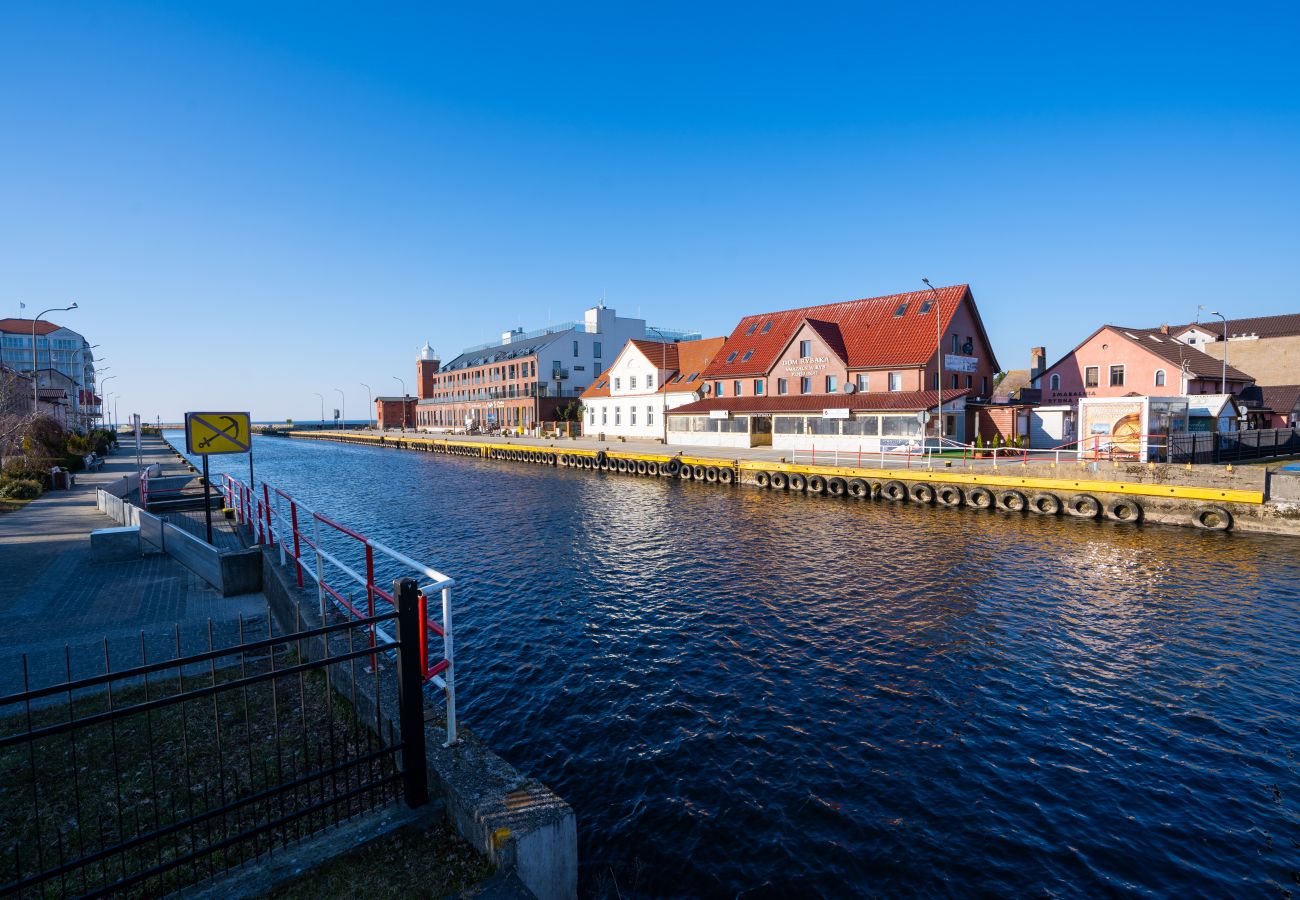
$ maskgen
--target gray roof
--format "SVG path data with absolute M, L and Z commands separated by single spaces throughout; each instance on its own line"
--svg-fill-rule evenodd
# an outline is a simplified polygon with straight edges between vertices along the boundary
M 542 335 L 538 337 L 494 345 L 483 349 L 477 349 L 463 353 L 441 367 L 441 371 L 448 371 L 503 361 L 533 354 L 540 349 L 563 338 L 573 332 L 568 330 Z

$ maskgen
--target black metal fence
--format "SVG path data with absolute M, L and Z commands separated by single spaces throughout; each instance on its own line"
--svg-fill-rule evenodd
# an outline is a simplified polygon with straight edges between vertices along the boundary
M 0 893 L 36 896 L 75 896 L 114 893 L 156 896 L 217 876 L 312 834 L 402 797 L 413 807 L 428 801 L 419 650 L 418 598 L 413 580 L 394 584 L 398 613 L 277 635 L 269 624 L 248 635 L 240 622 L 239 645 L 182 657 L 173 658 L 112 672 L 106 642 L 103 674 L 0 697 Z M 398 726 L 381 714 L 384 689 L 398 694 Z M 371 646 L 367 625 L 397 633 Z
M 1262 429 L 1216 433 L 1181 433 L 1169 437 L 1169 461 L 1173 463 L 1226 463 L 1300 454 L 1300 428 Z

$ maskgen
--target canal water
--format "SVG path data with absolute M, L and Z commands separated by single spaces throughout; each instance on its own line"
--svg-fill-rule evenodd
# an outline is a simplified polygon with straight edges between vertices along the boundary
M 971 895 L 1093 897 L 1101 894 L 1283 897 L 1300 890 L 1300 543 L 1293 540 L 830 499 L 276 438 L 255 440 L 257 473 L 340 519 L 456 577 L 458 683 L 463 721 L 515 765 L 554 788 L 577 810 L 584 896 L 718 896 Z M 243 457 L 213 458 L 246 476 Z

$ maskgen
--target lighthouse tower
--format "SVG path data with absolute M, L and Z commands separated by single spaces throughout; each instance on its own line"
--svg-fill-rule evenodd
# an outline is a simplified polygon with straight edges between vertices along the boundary
M 434 375 L 440 371 L 440 362 L 435 351 L 427 341 L 417 357 L 417 395 L 419 399 L 428 399 L 432 397 L 434 392 Z

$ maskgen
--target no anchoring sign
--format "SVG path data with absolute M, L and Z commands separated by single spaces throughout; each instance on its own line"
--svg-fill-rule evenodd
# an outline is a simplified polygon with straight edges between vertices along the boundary
M 187 452 L 197 455 L 238 454 L 249 452 L 251 445 L 251 431 L 250 414 L 246 412 L 187 412 L 185 419 L 186 444 Z

